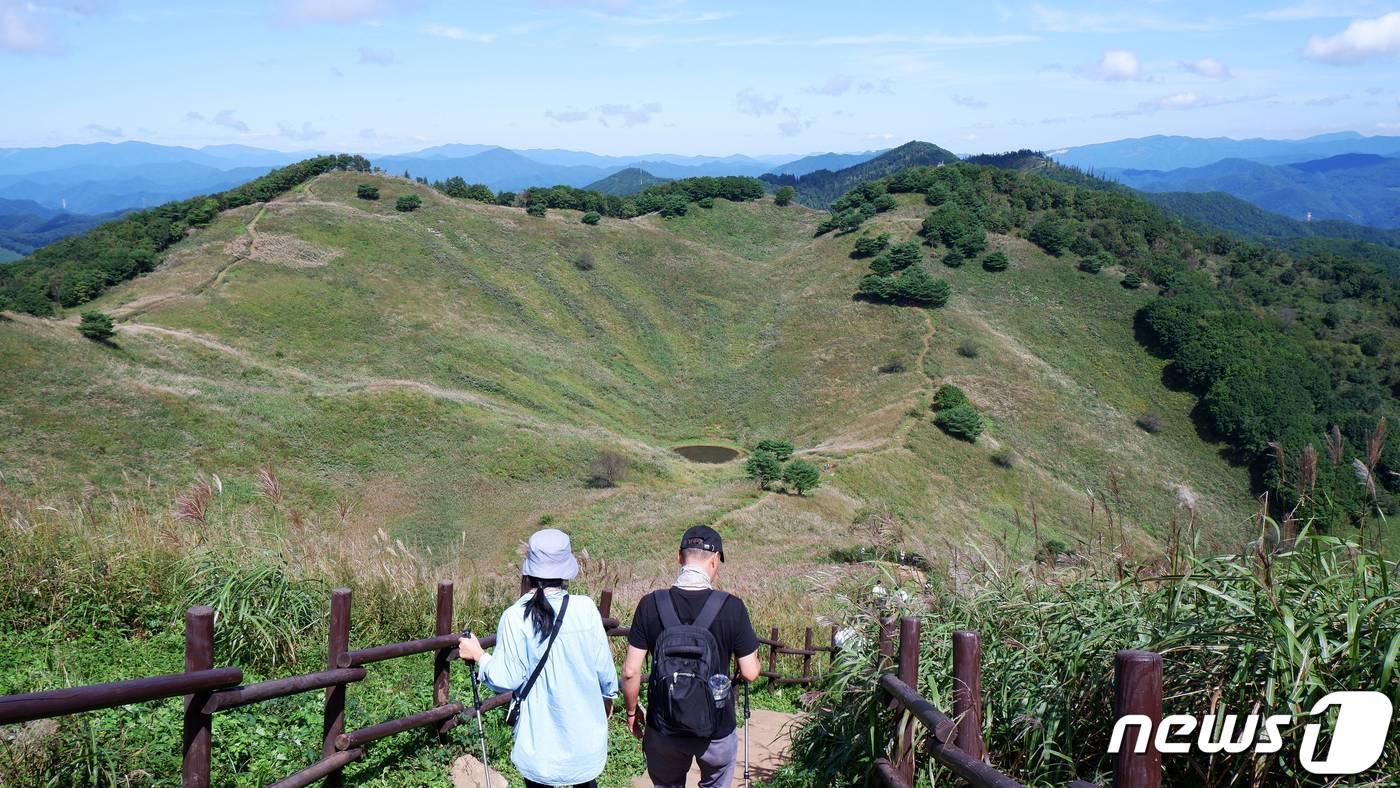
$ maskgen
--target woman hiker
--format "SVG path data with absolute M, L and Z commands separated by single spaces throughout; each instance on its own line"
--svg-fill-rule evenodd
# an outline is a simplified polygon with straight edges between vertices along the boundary
M 525 780 L 527 788 L 566 786 L 593 788 L 605 765 L 607 750 L 607 722 L 618 687 L 616 669 L 599 612 L 590 597 L 568 595 L 566 583 L 579 573 L 568 535 L 556 529 L 545 529 L 531 535 L 522 569 L 524 595 L 500 616 L 494 653 L 486 654 L 475 636 L 464 637 L 458 642 L 461 659 L 478 661 L 484 682 L 496 692 L 513 691 L 516 699 L 506 714 L 515 716 L 512 761 Z

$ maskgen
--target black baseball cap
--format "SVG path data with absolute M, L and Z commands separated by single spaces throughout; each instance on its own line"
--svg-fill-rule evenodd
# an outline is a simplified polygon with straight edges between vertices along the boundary
M 680 550 L 697 549 L 718 553 L 721 561 L 724 561 L 724 555 L 721 536 L 711 527 L 704 525 L 696 525 L 688 529 L 683 536 L 680 545 Z

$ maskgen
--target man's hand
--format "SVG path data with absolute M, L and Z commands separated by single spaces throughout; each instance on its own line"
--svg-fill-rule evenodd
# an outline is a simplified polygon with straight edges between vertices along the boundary
M 640 706 L 627 713 L 627 725 L 632 734 L 639 740 L 643 738 L 645 731 L 645 714 Z
M 484 651 L 475 635 L 470 634 L 459 639 L 458 649 L 460 658 L 464 660 L 473 661 L 479 661 L 484 654 Z

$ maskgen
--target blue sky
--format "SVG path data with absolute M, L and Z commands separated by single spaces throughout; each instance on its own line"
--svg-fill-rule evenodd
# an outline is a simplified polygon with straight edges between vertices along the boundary
M 602 153 L 793 153 L 865 150 L 922 138 L 961 153 L 1028 147 L 1046 149 L 1149 134 L 1289 138 L 1342 130 L 1400 135 L 1400 2 L 1245 2 L 702 2 L 698 0 L 522 0 L 505 3 L 438 3 L 407 0 L 288 0 L 284 2 L 139 2 L 120 0 L 0 0 L 0 147 L 134 139 L 189 145 L 238 143 L 291 150 L 314 148 L 396 153 L 448 142 L 582 149 Z

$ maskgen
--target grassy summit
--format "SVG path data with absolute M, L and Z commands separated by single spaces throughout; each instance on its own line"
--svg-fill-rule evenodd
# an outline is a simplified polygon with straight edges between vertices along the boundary
M 1084 551 L 1101 543 L 1152 551 L 1173 518 L 1182 488 L 1198 497 L 1198 520 L 1210 537 L 1235 544 L 1250 506 L 1247 477 L 1197 436 L 1188 415 L 1195 398 L 1161 386 L 1163 364 L 1133 341 L 1132 315 L 1152 294 L 1118 287 L 1117 277 L 1087 277 L 1018 238 L 990 234 L 990 247 L 1008 252 L 1013 272 L 997 275 L 975 266 L 944 270 L 955 296 L 943 311 L 888 307 L 851 299 L 865 262 L 849 258 L 850 238 L 812 235 L 824 215 L 799 206 L 718 201 L 675 218 L 606 219 L 590 228 L 571 210 L 528 217 L 523 210 L 451 199 L 404 179 L 331 172 L 272 202 L 230 210 L 174 247 L 158 271 L 117 287 L 89 306 L 118 317 L 115 349 L 83 341 L 71 324 L 17 317 L 0 326 L 3 489 L 24 499 L 76 500 L 85 489 L 171 501 L 201 474 L 220 476 L 225 506 L 253 500 L 257 470 L 270 469 L 300 512 L 367 537 L 378 528 L 438 563 L 472 559 L 479 568 L 509 573 L 515 544 L 544 518 L 574 533 L 579 547 L 617 562 L 624 579 L 646 584 L 662 578 L 676 532 L 694 520 L 716 521 L 735 541 L 732 580 L 778 598 L 792 593 L 832 548 L 863 543 L 872 511 L 891 515 L 917 542 L 994 545 L 1026 557 L 1051 537 Z M 738 464 L 691 465 L 668 450 L 678 442 L 707 438 L 744 447 L 770 436 L 787 437 L 824 471 L 825 483 L 809 497 L 757 493 Z M 987 430 L 975 445 L 951 439 L 934 427 L 928 405 L 937 383 L 961 386 L 984 415 Z M 901 241 L 913 238 L 927 207 L 904 195 L 899 206 L 866 224 Z M 583 484 L 590 462 L 603 450 L 625 454 L 629 471 L 616 489 L 590 489 Z M 1151 436 L 1133 424 L 1136 414 L 1160 412 L 1164 429 Z M 415 213 L 395 212 L 394 200 L 411 192 L 424 200 Z M 377 184 L 381 200 L 356 200 L 357 185 Z

